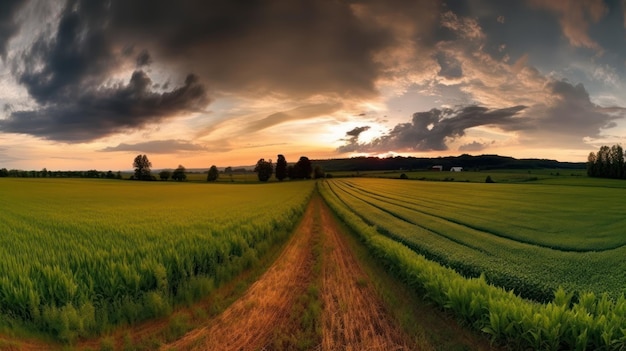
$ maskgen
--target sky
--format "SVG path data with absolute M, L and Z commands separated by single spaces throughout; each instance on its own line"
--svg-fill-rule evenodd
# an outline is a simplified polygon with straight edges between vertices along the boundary
M 521 158 L 544 158 L 580 162 L 602 145 L 622 144 L 626 139 L 626 0 L 520 0 L 516 1 L 356 0 L 276 0 L 272 1 L 216 0 L 197 1 L 135 0 L 82 1 L 4 0 L 0 1 L 0 168 L 64 170 L 130 170 L 136 154 L 146 154 L 155 168 L 199 168 L 253 165 L 261 158 L 275 160 L 280 153 L 293 163 L 301 156 L 318 159 L 364 156 L 435 156 L 496 154 Z

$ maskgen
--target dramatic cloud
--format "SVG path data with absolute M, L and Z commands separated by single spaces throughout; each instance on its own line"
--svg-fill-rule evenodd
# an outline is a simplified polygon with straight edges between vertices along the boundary
M 545 88 L 547 103 L 540 103 L 529 107 L 521 105 L 507 108 L 491 109 L 480 106 L 468 106 L 459 110 L 445 109 L 433 109 L 429 111 L 414 113 L 411 122 L 396 125 L 390 132 L 367 143 L 358 143 L 358 136 L 361 131 L 357 128 L 346 134 L 353 137 L 345 140 L 346 144 L 338 148 L 337 152 L 376 152 L 401 151 L 440 151 L 449 149 L 449 143 L 463 136 L 468 129 L 481 126 L 493 127 L 505 132 L 516 132 L 519 136 L 520 142 L 539 146 L 550 147 L 579 148 L 585 146 L 584 140 L 600 137 L 603 130 L 615 127 L 615 121 L 626 117 L 626 109 L 619 107 L 604 108 L 592 103 L 588 93 L 582 84 L 573 85 L 566 81 L 550 81 Z M 491 145 L 475 141 L 460 146 L 458 151 L 480 151 Z
M 349 152 L 353 152 L 358 150 L 360 146 L 358 142 L 360 134 L 370 129 L 370 126 L 364 126 L 360 127 L 356 127 L 350 131 L 346 132 L 346 139 L 342 139 L 348 143 L 339 147 L 337 151 L 341 153 Z
M 540 104 L 533 106 L 526 111 L 526 115 L 531 119 L 534 128 L 523 137 L 537 145 L 554 146 L 560 145 L 581 147 L 585 138 L 598 138 L 604 129 L 616 127 L 615 120 L 626 117 L 626 109 L 619 107 L 608 108 L 599 106 L 591 102 L 588 92 L 582 84 L 573 85 L 566 81 L 552 81 L 546 87 L 551 97 L 551 102 L 547 104 Z
M 4 0 L 0 2 L 0 57 L 2 60 L 6 60 L 8 42 L 17 32 L 19 28 L 19 24 L 14 17 L 16 12 L 27 2 L 23 0 Z
M 111 79 L 120 67 L 124 67 L 124 60 L 130 50 L 115 51 L 118 46 L 108 32 L 107 14 L 110 10 L 106 3 L 89 1 L 81 2 L 70 1 L 63 12 L 57 30 L 51 38 L 43 34 L 37 38 L 31 47 L 16 58 L 12 64 L 12 72 L 38 105 L 31 110 L 12 111 L 7 119 L 0 120 L 0 131 L 28 134 L 45 139 L 68 142 L 84 142 L 132 129 L 140 128 L 150 123 L 161 121 L 166 118 L 198 111 L 206 107 L 210 100 L 197 76 L 189 74 L 182 86 L 168 91 L 154 91 L 152 80 L 143 69 L 134 70 L 127 85 Z M 137 67 L 147 66 L 151 61 L 150 55 L 143 50 L 136 59 Z
M 12 112 L 9 118 L 0 121 L 0 130 L 6 132 L 28 134 L 46 139 L 68 142 L 82 142 L 89 141 L 130 129 L 140 128 L 149 123 L 157 122 L 172 116 L 196 111 L 207 104 L 207 98 L 203 87 L 195 76 L 189 74 L 183 86 L 167 92 L 157 93 L 150 90 L 151 80 L 144 71 L 135 71 L 128 85 L 81 92 L 71 97 L 50 101 L 43 107 L 37 110 Z
M 103 152 L 119 152 L 121 151 L 126 152 L 130 151 L 135 152 L 153 153 L 160 154 L 171 154 L 183 151 L 206 151 L 206 147 L 183 140 L 155 140 L 146 142 L 131 144 L 122 143 L 114 147 L 107 147 L 101 150 Z
M 624 133 L 625 109 L 624 20 L 625 1 L 580 0 L 455 1 L 431 0 L 260 0 L 249 2 L 226 0 L 186 0 L 176 3 L 166 0 L 60 0 L 50 1 L 0 0 L 0 135 L 14 145 L 28 143 L 34 150 L 26 157 L 32 165 L 76 149 L 92 154 L 94 149 L 109 152 L 107 163 L 132 151 L 160 153 L 162 159 L 194 155 L 210 154 L 212 162 L 231 162 L 232 158 L 254 159 L 253 153 L 277 154 L 287 151 L 319 158 L 333 157 L 338 152 L 368 152 L 380 154 L 417 151 L 437 155 L 460 151 L 512 152 L 518 155 L 547 150 L 571 157 L 584 157 L 592 141 Z
M 597 22 L 607 13 L 608 9 L 603 0 L 554 0 L 550 1 L 536 0 L 530 0 L 530 3 L 537 7 L 549 10 L 557 14 L 563 33 L 568 39 L 572 46 L 589 48 L 598 51 L 602 51 L 601 46 L 589 36 L 589 30 L 590 22 Z
M 392 40 L 388 31 L 375 24 L 361 21 L 355 15 L 349 2 L 307 0 L 303 1 L 269 0 L 246 4 L 226 0 L 204 1 L 189 1 L 176 5 L 166 0 L 134 1 L 114 0 L 103 15 L 110 20 L 106 35 L 119 43 L 149 50 L 155 62 L 164 60 L 179 67 L 197 67 L 200 77 L 210 77 L 212 85 L 219 89 L 257 94 L 280 93 L 303 97 L 324 93 L 345 96 L 373 96 L 376 92 L 375 83 L 382 69 L 373 59 L 374 54 L 386 48 Z
M 435 109 L 425 112 L 419 112 L 414 114 L 411 122 L 396 125 L 389 133 L 378 138 L 369 143 L 362 144 L 348 143 L 345 147 L 351 148 L 352 151 L 373 152 L 404 151 L 439 151 L 448 149 L 447 140 L 464 136 L 467 129 L 479 126 L 495 126 L 507 130 L 519 130 L 528 128 L 524 120 L 517 117 L 518 113 L 526 108 L 525 106 L 517 106 L 500 109 L 490 109 L 479 106 L 469 106 L 460 110 L 444 109 Z M 340 147 L 337 151 L 348 152 Z

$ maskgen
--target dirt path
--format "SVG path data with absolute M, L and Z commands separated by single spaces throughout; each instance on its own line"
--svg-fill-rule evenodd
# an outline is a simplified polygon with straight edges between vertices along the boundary
M 306 211 L 302 220 L 284 251 L 276 261 L 260 279 L 252 285 L 246 294 L 235 302 L 209 325 L 194 330 L 175 342 L 162 347 L 161 350 L 254 350 L 261 349 L 269 343 L 275 327 L 289 322 L 289 313 L 294 302 L 294 298 L 303 292 L 309 281 L 312 262 L 312 253 L 313 223 L 315 207 L 310 204 Z
M 324 309 L 323 316 L 323 337 L 322 344 L 324 350 L 405 350 L 414 349 L 407 345 L 408 338 L 404 335 L 399 327 L 391 320 L 382 303 L 369 284 L 365 274 L 358 264 L 354 255 L 341 236 L 341 231 L 327 206 L 323 205 L 321 209 L 321 218 L 326 249 L 324 257 L 323 292 Z
M 352 253 L 340 236 L 340 230 L 334 218 L 319 196 L 314 196 L 290 243 L 274 265 L 252 286 L 246 294 L 232 305 L 210 325 L 196 329 L 174 343 L 163 346 L 160 350 L 251 350 L 272 348 L 274 331 L 278 328 L 282 330 L 299 327 L 284 325 L 294 320 L 289 315 L 296 297 L 302 294 L 314 276 L 312 269 L 312 248 L 315 237 L 320 235 L 323 245 L 321 282 L 322 316 L 322 341 L 318 348 L 325 350 L 410 350 L 405 342 L 407 338 L 386 314 L 381 302 L 366 282 L 365 276 Z

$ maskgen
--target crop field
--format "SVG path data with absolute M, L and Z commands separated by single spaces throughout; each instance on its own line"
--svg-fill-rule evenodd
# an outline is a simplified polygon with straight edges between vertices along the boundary
M 411 171 L 405 170 L 353 172 L 348 171 L 338 172 L 329 172 L 333 177 L 340 178 L 353 178 L 357 177 L 372 178 L 399 179 L 403 173 L 409 180 L 431 181 L 485 183 L 486 177 L 491 177 L 494 182 L 511 184 L 516 183 L 563 185 L 609 187 L 626 188 L 626 183 L 619 180 L 604 179 L 587 177 L 585 170 L 572 169 L 519 169 L 515 170 L 507 169 L 498 169 L 496 170 L 489 170 L 454 172 L 446 171 Z
M 513 289 L 524 296 L 540 301 L 550 299 L 554 290 L 560 285 L 569 291 L 592 291 L 596 293 L 606 292 L 615 297 L 626 291 L 626 237 L 623 233 L 626 223 L 623 213 L 623 200 L 626 196 L 626 191 L 603 188 L 532 185 L 482 184 L 462 184 L 370 179 L 351 179 L 329 181 L 329 186 L 345 204 L 381 231 L 422 253 L 469 276 L 478 276 L 481 272 L 494 284 Z
M 626 238 L 623 234 L 626 221 L 623 215 L 623 201 L 626 190 L 605 187 L 529 184 L 481 184 L 352 178 L 328 180 L 320 184 L 320 191 L 339 216 L 358 232 L 375 253 L 395 272 L 444 308 L 450 309 L 480 330 L 522 346 L 537 349 L 586 349 L 593 348 L 620 349 L 626 341 L 625 301 L 626 285 Z
M 299 182 L 264 184 L 182 184 L 171 182 L 136 182 L 111 180 L 11 179 L 0 179 L 0 289 L 0 322 L 4 324 L 21 323 L 66 340 L 101 332 L 111 326 L 168 314 L 177 303 L 187 303 L 205 295 L 254 263 L 273 245 L 285 240 L 303 212 L 314 187 L 314 182 Z

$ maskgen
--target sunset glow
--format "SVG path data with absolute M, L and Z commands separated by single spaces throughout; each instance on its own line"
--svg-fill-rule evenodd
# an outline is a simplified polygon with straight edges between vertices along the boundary
M 626 138 L 626 2 L 601 0 L 515 1 L 267 1 L 254 6 L 237 5 L 230 1 L 17 1 L 9 0 L 0 7 L 0 168 L 130 170 L 135 154 L 148 154 L 155 168 L 199 168 L 253 165 L 259 158 L 272 159 L 283 153 L 290 163 L 305 155 L 312 159 L 394 155 L 431 156 L 496 154 L 525 158 L 550 158 L 562 161 L 582 161 L 602 144 L 622 143 Z

